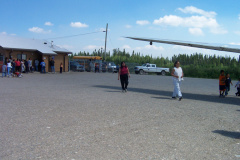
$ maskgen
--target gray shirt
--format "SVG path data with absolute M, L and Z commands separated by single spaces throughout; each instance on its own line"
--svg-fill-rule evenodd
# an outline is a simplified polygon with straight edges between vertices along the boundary
M 2 72 L 6 72 L 6 65 L 3 65 L 2 68 Z
M 28 66 L 31 67 L 32 65 L 32 60 L 28 60 Z

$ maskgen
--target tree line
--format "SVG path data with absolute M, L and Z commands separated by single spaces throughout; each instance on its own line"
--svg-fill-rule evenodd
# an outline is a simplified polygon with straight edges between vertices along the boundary
M 126 52 L 125 50 L 113 49 L 112 54 L 110 54 L 110 51 L 106 53 L 106 58 L 104 53 L 100 50 L 95 50 L 91 53 L 83 51 L 70 56 L 70 60 L 74 56 L 100 56 L 107 61 L 114 62 L 116 64 L 120 64 L 122 60 L 128 63 L 128 64 L 132 63 L 135 65 L 141 65 L 145 63 L 151 63 L 155 64 L 159 67 L 164 67 L 172 69 L 175 61 L 179 60 L 184 71 L 185 76 L 189 77 L 204 78 L 218 78 L 220 74 L 220 70 L 224 70 L 226 74 L 229 73 L 232 79 L 236 79 L 240 78 L 240 61 L 235 58 L 219 56 L 213 55 L 214 56 L 208 55 L 204 55 L 200 53 L 196 53 L 189 55 L 185 54 L 181 54 L 175 55 L 169 58 L 169 57 L 163 58 L 165 57 L 158 57 L 156 58 L 151 55 L 143 55 L 139 52 L 132 51 L 132 53 Z

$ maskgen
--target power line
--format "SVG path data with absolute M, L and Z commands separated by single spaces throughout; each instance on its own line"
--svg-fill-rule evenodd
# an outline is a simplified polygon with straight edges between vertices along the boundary
M 98 31 L 96 32 L 92 32 L 80 34 L 74 35 L 64 36 L 60 37 L 48 38 L 46 39 L 55 39 L 68 38 L 73 37 L 86 35 L 91 34 L 102 32 L 104 31 Z

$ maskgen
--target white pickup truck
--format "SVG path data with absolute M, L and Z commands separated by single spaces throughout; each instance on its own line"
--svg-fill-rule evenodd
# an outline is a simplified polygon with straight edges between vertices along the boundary
M 135 66 L 134 69 L 136 74 L 140 74 L 141 75 L 145 73 L 157 73 L 159 76 L 160 74 L 164 76 L 165 74 L 169 72 L 169 68 L 164 68 L 156 67 L 156 64 L 152 64 L 146 63 L 146 64 L 141 65 L 143 66 Z

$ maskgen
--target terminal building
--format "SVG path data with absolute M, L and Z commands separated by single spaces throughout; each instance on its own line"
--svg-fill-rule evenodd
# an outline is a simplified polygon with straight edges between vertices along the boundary
M 55 64 L 55 71 L 58 72 L 60 71 L 60 65 L 62 62 L 63 66 L 63 72 L 65 72 L 69 71 L 69 59 L 68 55 L 73 53 L 72 52 L 54 45 L 53 42 L 49 42 L 44 40 L 33 39 L 29 39 L 12 36 L 2 35 L 0 35 L 0 73 L 2 70 L 2 66 L 5 62 L 5 58 L 12 59 L 27 60 L 31 57 L 33 67 L 37 59 L 40 63 L 43 60 L 46 64 L 46 72 L 47 72 L 51 71 L 50 66 L 50 60 L 54 58 Z M 40 66 L 39 68 L 38 66 L 39 70 L 40 72 Z

